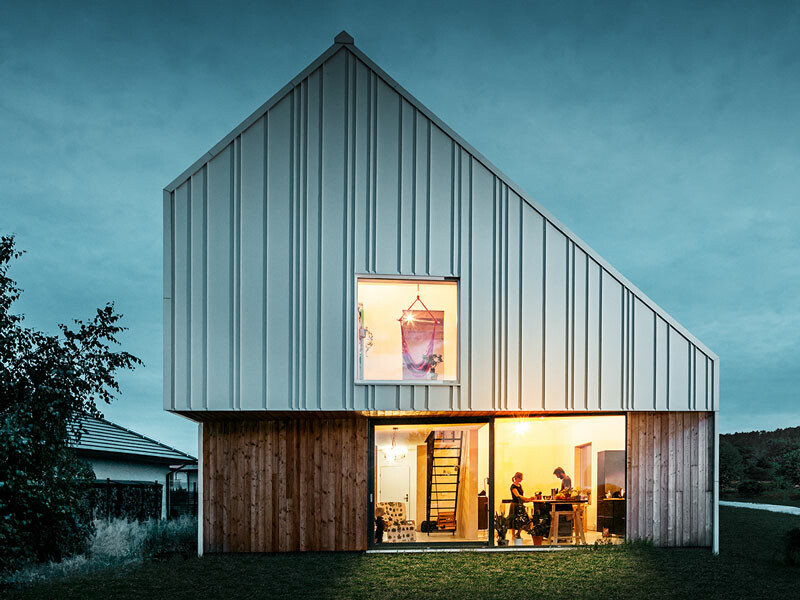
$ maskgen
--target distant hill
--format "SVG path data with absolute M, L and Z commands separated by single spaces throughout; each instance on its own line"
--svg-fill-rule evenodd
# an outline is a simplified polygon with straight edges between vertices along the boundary
M 725 488 L 739 486 L 739 493 L 765 488 L 769 490 L 788 489 L 800 485 L 800 426 L 770 431 L 754 431 L 720 435 L 720 482 Z
M 749 456 L 759 459 L 775 460 L 789 451 L 800 448 L 800 426 L 770 431 L 764 431 L 742 432 L 720 435 L 721 441 L 727 441 L 736 447 L 742 454 L 744 459 Z

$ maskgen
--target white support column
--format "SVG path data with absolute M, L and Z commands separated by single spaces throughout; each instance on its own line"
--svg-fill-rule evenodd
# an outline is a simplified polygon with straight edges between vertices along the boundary
M 713 522 L 712 545 L 712 551 L 714 555 L 719 555 L 719 411 L 714 411 L 714 444 L 713 501 Z
M 203 424 L 199 422 L 198 427 L 198 482 L 197 480 L 198 492 L 197 523 L 198 547 L 198 557 L 202 557 L 204 552 L 203 537 L 203 494 L 204 474 L 203 465 L 204 461 L 203 446 Z

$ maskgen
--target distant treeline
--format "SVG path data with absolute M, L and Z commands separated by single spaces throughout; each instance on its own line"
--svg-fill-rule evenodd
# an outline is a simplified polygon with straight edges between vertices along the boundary
M 800 485 L 800 426 L 772 431 L 757 431 L 720 435 L 720 483 L 726 487 L 740 486 L 757 488 L 756 483 L 767 483 L 776 488 L 786 488 Z

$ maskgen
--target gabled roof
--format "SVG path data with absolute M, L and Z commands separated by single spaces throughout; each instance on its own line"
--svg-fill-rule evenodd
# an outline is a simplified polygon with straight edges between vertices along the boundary
M 130 430 L 105 419 L 82 418 L 80 422 L 83 432 L 80 442 L 71 446 L 76 450 L 94 453 L 122 454 L 147 459 L 167 460 L 182 463 L 196 462 L 196 458 L 186 453 Z
M 649 307 L 683 336 L 714 361 L 719 361 L 718 356 L 656 303 L 646 295 L 586 243 L 526 192 L 490 161 L 391 77 L 373 61 L 354 45 L 354 39 L 344 30 L 335 37 L 333 44 L 315 60 L 188 168 L 164 188 L 165 195 L 171 193 L 218 154 L 227 148 L 234 140 L 278 103 L 298 85 L 343 48 L 354 55 L 402 97 L 430 120 L 506 185 L 557 229 L 573 242 L 645 305 Z

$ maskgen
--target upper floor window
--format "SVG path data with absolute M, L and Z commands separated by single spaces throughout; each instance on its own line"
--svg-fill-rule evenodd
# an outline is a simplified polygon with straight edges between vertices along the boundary
M 457 379 L 458 369 L 458 285 L 456 281 L 372 279 L 358 279 L 357 288 L 358 318 L 357 322 L 358 360 L 358 378 L 365 381 L 452 381 Z

